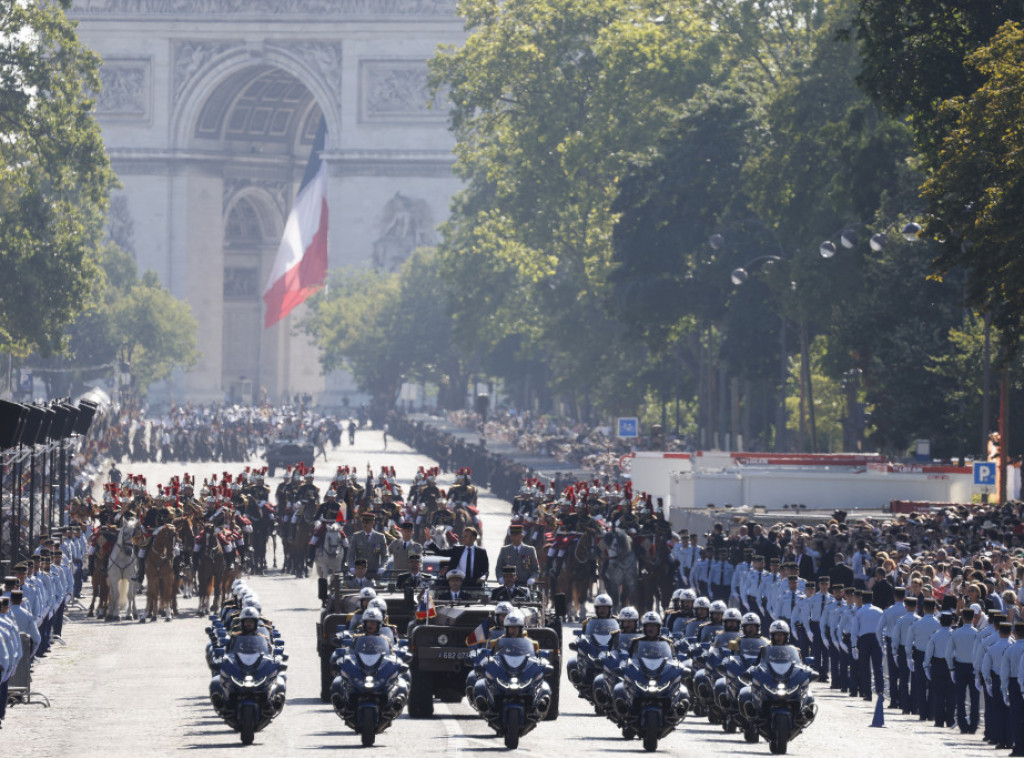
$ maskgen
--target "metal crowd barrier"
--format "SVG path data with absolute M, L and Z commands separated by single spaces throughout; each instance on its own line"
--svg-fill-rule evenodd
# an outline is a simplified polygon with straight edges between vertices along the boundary
M 23 649 L 23 655 L 8 683 L 9 687 L 8 696 L 9 703 L 13 705 L 24 704 L 35 704 L 50 708 L 50 702 L 46 696 L 31 689 L 31 673 L 32 655 L 34 651 L 34 644 L 32 638 L 23 633 L 20 635 Z

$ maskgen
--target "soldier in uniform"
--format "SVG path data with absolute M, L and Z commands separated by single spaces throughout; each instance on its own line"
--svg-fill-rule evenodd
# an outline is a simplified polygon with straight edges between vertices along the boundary
M 367 573 L 371 578 L 376 576 L 385 563 L 387 551 L 387 544 L 384 534 L 373 529 L 375 517 L 371 512 L 366 512 L 361 515 L 362 530 L 353 534 L 350 540 L 349 561 L 349 568 L 354 571 L 356 559 L 364 559 L 367 563 Z
M 516 572 L 517 570 L 515 565 L 507 565 L 502 568 L 502 584 L 491 592 L 490 599 L 495 602 L 500 601 L 518 602 L 530 600 L 529 590 L 525 587 L 517 584 L 516 579 Z
M 412 539 L 414 524 L 408 521 L 404 521 L 400 524 L 401 538 L 393 541 L 388 546 L 388 552 L 393 558 L 392 572 L 404 572 L 409 570 L 409 558 L 413 553 L 421 555 L 424 547 Z
M 449 489 L 448 498 L 449 502 L 462 503 L 475 507 L 477 506 L 477 492 L 476 487 L 471 484 L 471 470 L 467 467 L 458 470 L 456 478 L 456 483 Z
M 159 496 L 147 510 L 142 518 L 142 525 L 145 530 L 145 539 L 138 552 L 138 569 L 133 581 L 141 583 L 145 575 L 146 557 L 148 549 L 151 544 L 155 531 L 161 527 L 171 523 L 175 517 L 167 506 L 167 501 Z
M 447 572 L 446 576 L 448 583 L 448 589 L 440 592 L 437 597 L 438 600 L 451 601 L 458 602 L 476 599 L 476 595 L 468 591 L 463 590 L 463 582 L 465 578 L 465 573 L 457 567 Z
M 531 586 L 536 582 L 539 575 L 539 561 L 534 546 L 523 544 L 524 528 L 522 524 L 512 524 L 509 528 L 509 536 L 510 544 L 504 546 L 500 549 L 496 562 L 497 566 L 513 565 L 516 569 L 516 584 Z
M 353 568 L 353 575 L 346 577 L 344 585 L 346 589 L 353 589 L 372 588 L 373 582 L 371 578 L 367 576 L 368 570 L 368 561 L 364 558 L 359 558 L 354 561 Z
M 414 591 L 419 589 L 430 582 L 430 577 L 421 571 L 422 561 L 422 553 L 409 551 L 408 560 L 408 570 L 398 575 L 395 579 L 395 583 L 396 589 L 403 591 L 409 589 Z

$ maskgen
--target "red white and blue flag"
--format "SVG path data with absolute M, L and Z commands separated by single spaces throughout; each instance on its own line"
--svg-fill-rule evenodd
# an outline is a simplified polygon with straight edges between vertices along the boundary
M 286 222 L 284 233 L 263 297 L 266 305 L 265 328 L 274 325 L 323 286 L 328 271 L 328 232 L 327 169 L 321 155 L 325 147 L 326 123 L 322 118 L 301 184 Z
M 492 621 L 488 618 L 483 621 L 468 637 L 467 635 L 465 642 L 466 646 L 474 646 L 485 642 L 488 638 L 489 632 L 492 626 Z
M 417 607 L 415 615 L 417 620 L 424 620 L 436 617 L 436 610 L 430 589 L 428 588 L 424 590 L 421 601 Z

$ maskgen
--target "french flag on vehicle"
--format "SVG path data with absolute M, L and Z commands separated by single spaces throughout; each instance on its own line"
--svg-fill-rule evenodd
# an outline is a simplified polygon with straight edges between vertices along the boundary
M 321 288 L 326 280 L 328 267 L 328 235 L 327 166 L 321 155 L 325 148 L 326 134 L 326 122 L 322 118 L 301 184 L 286 222 L 284 233 L 263 297 L 266 305 L 265 328 L 272 326 L 289 314 L 292 310 Z
M 416 610 L 415 616 L 419 620 L 425 620 L 436 616 L 436 610 L 430 589 L 428 587 L 424 592 L 420 603 Z
M 466 646 L 474 646 L 485 642 L 488 638 L 489 632 L 492 627 L 492 621 L 488 618 L 483 621 L 471 634 L 467 636 L 465 642 Z

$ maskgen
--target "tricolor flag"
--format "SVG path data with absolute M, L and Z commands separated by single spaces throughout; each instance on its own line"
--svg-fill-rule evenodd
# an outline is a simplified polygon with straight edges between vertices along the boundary
M 266 306 L 265 329 L 277 323 L 322 286 L 326 280 L 328 264 L 327 238 L 328 234 L 327 171 L 321 154 L 325 147 L 326 123 L 322 118 L 302 182 L 287 220 L 282 240 L 263 296 Z
M 436 616 L 436 610 L 429 587 L 424 592 L 421 600 L 415 614 L 417 620 L 425 620 Z
M 488 635 L 492 625 L 491 619 L 487 617 L 465 640 L 466 647 L 471 647 L 484 642 L 488 639 Z

